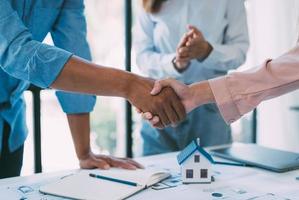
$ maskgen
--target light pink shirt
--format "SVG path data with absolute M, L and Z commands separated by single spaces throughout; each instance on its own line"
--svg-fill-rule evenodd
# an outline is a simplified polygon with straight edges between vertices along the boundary
M 299 44 L 296 47 L 285 54 L 275 59 L 265 61 L 261 66 L 242 72 L 235 72 L 223 77 L 209 80 L 210 85 L 216 100 L 216 102 L 224 119 L 227 123 L 231 123 L 242 117 L 245 114 L 257 107 L 262 101 L 270 99 L 298 89 L 299 89 Z

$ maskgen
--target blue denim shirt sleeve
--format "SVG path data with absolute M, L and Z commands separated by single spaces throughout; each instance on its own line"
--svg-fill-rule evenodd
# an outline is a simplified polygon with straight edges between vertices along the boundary
M 33 41 L 32 36 L 17 14 L 12 8 L 10 4 L 7 0 L 1 0 L 0 5 L 0 67 L 5 71 L 12 76 L 22 80 L 28 81 L 40 87 L 45 88 L 49 87 L 57 77 L 63 68 L 65 64 L 72 55 L 71 53 L 56 47 L 50 46 L 34 40 Z
M 90 49 L 88 43 L 86 39 L 86 23 L 84 15 L 84 7 L 83 0 L 67 0 L 64 4 L 60 11 L 59 17 L 56 21 L 51 33 L 55 46 L 59 47 L 87 60 L 91 60 L 91 56 Z M 95 96 L 79 94 L 70 93 L 59 91 L 56 94 L 64 112 L 70 114 L 83 113 L 87 113 L 92 111 L 95 104 L 96 98 Z

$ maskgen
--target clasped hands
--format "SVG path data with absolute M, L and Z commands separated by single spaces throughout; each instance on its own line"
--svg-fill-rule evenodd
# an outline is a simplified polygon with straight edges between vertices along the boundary
M 144 119 L 149 120 L 152 125 L 157 128 L 163 128 L 170 125 L 175 126 L 185 118 L 186 114 L 198 106 L 210 101 L 210 89 L 207 82 L 203 82 L 194 87 L 188 86 L 171 78 L 154 82 L 153 80 L 146 80 L 137 87 L 137 90 L 140 89 L 144 92 L 141 96 L 139 94 L 139 101 L 135 101 L 138 97 L 129 98 L 130 102 L 136 107 L 137 112 L 141 114 Z M 199 30 L 192 26 L 188 26 L 189 31 L 184 35 L 178 45 L 176 52 L 176 56 L 174 60 L 174 64 L 178 71 L 183 71 L 188 67 L 189 63 L 192 59 L 196 59 L 200 61 L 204 60 L 209 55 L 212 50 L 211 46 L 205 39 Z M 201 88 L 201 92 L 207 91 L 202 96 L 202 98 L 197 96 L 197 90 Z

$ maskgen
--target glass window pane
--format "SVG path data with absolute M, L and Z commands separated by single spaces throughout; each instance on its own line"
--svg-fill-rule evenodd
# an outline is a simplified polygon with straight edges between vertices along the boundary
M 124 64 L 125 57 L 124 50 L 125 50 L 124 43 L 124 1 L 114 0 L 89 0 L 85 2 L 85 12 L 87 21 L 88 33 L 88 39 L 92 54 L 93 62 L 102 65 L 121 69 L 125 69 Z M 94 151 L 108 154 L 112 154 L 120 156 L 125 156 L 125 113 L 124 100 L 119 98 L 103 97 L 98 97 L 96 106 L 91 116 L 92 142 L 92 146 Z
M 59 170 L 66 169 L 78 168 L 78 161 L 74 149 L 72 139 L 67 120 L 66 116 L 63 112 L 59 104 L 55 94 L 55 91 L 51 90 L 45 90 L 41 92 L 41 134 L 42 156 L 43 172 L 55 171 Z
M 24 94 L 24 96 L 26 104 L 26 118 L 28 131 L 28 135 L 26 141 L 25 140 L 24 150 L 23 165 L 21 173 L 22 177 L 23 176 L 29 175 L 34 173 L 34 163 L 33 140 L 33 104 L 32 94 L 30 91 L 26 91 Z
M 203 178 L 207 178 L 208 176 L 208 170 L 206 169 L 201 169 L 200 173 L 200 177 Z
M 186 172 L 186 178 L 193 178 L 193 169 L 187 169 Z
M 194 161 L 195 163 L 199 163 L 200 161 L 200 155 L 195 155 L 194 157 Z

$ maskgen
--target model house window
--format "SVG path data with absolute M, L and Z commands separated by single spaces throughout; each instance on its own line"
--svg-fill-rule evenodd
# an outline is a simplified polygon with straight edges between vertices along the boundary
M 200 173 L 200 177 L 203 178 L 207 178 L 208 176 L 208 170 L 206 169 L 201 169 Z
M 194 157 L 194 161 L 195 163 L 199 163 L 200 161 L 200 155 L 195 155 Z
M 193 178 L 193 169 L 187 169 L 186 172 L 186 178 Z

